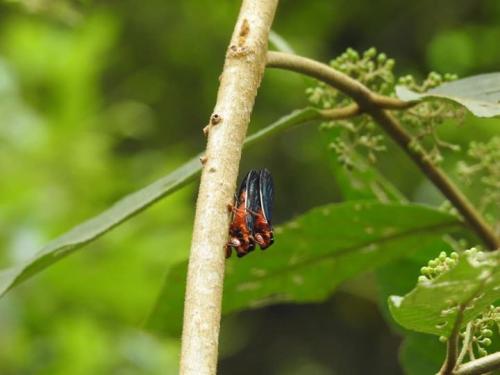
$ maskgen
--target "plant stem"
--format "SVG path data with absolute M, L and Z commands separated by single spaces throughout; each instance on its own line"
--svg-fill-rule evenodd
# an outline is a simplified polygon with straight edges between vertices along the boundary
M 456 362 L 457 365 L 460 365 L 463 361 L 468 351 L 471 342 L 472 336 L 472 330 L 473 324 L 472 326 L 472 321 L 469 321 L 466 327 L 465 334 L 464 338 L 462 342 L 462 347 L 459 355 Z
M 361 110 L 371 115 L 379 124 L 382 128 L 410 157 L 421 170 L 454 206 L 473 230 L 489 249 L 494 250 L 500 247 L 500 240 L 484 219 L 469 201 L 440 168 L 433 163 L 422 147 L 403 127 L 396 118 L 383 109 L 407 109 L 416 103 L 408 103 L 395 98 L 382 96 L 372 92 L 365 86 L 348 76 L 326 65 L 313 60 L 298 56 L 279 52 L 268 52 L 268 59 L 267 66 L 277 68 L 285 69 L 311 76 L 326 83 L 352 97 L 357 103 Z
M 451 375 L 457 363 L 458 350 L 460 327 L 463 320 L 463 315 L 465 307 L 468 301 L 460 306 L 457 312 L 457 317 L 454 323 L 454 325 L 447 342 L 447 352 L 445 360 L 440 370 L 439 375 Z
M 198 196 L 188 270 L 185 299 L 180 369 L 180 373 L 186 375 L 216 374 L 225 259 L 224 252 L 229 222 L 227 204 L 231 202 L 235 188 L 242 148 L 255 99 L 265 68 L 268 37 L 278 0 L 243 0 L 239 14 L 226 56 L 214 111 L 208 126 L 208 140 Z

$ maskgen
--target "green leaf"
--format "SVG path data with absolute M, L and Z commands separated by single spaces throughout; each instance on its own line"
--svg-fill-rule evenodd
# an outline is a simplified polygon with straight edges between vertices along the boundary
M 72 229 L 48 244 L 33 258 L 25 262 L 0 272 L 0 296 L 4 295 L 10 289 L 59 260 L 85 245 L 91 242 L 167 195 L 177 190 L 192 180 L 200 171 L 200 162 L 198 158 L 194 158 L 168 175 L 163 177 L 146 187 L 127 196 L 102 213 Z
M 483 74 L 445 83 L 424 93 L 417 93 L 403 86 L 396 86 L 396 95 L 402 100 L 407 101 L 419 101 L 426 98 L 431 98 L 435 97 L 448 99 L 458 103 L 465 107 L 476 116 L 481 117 L 492 117 L 500 115 L 500 73 L 491 73 L 487 74 Z
M 472 255 L 461 255 L 456 266 L 445 272 L 434 279 L 421 282 L 410 292 L 403 297 L 393 295 L 389 299 L 389 308 L 394 319 L 405 328 L 415 331 L 449 337 L 457 319 L 461 319 L 461 326 L 466 325 L 468 321 L 472 319 L 485 310 L 485 308 L 500 298 L 500 271 L 498 267 L 500 260 L 500 252 L 483 254 L 484 260 Z
M 423 264 L 427 264 L 428 260 L 436 257 L 442 251 L 446 251 L 451 250 L 451 246 L 445 239 L 446 235 L 441 237 L 430 243 L 425 247 L 420 248 L 418 252 L 411 253 L 378 268 L 375 273 L 378 287 L 378 300 L 379 308 L 386 321 L 397 331 L 403 334 L 410 332 L 405 330 L 394 321 L 389 311 L 389 307 L 387 303 L 389 296 L 396 294 L 402 295 L 413 289 L 417 279 L 420 274 L 420 270 Z
M 274 30 L 270 30 L 269 37 L 269 41 L 272 46 L 278 51 L 287 53 L 294 54 L 296 53 L 289 43 L 279 34 L 275 31 Z
M 385 204 L 370 201 L 338 203 L 316 208 L 276 229 L 276 243 L 265 252 L 257 251 L 242 259 L 232 258 L 227 263 L 223 304 L 223 314 L 285 301 L 302 302 L 320 301 L 327 298 L 338 284 L 358 273 L 372 269 L 403 255 L 417 250 L 440 238 L 444 234 L 463 226 L 454 216 L 421 205 Z M 182 318 L 182 304 L 187 264 L 183 262 L 170 270 L 155 308 L 147 324 L 150 329 L 175 335 L 179 335 Z
M 51 242 L 41 249 L 36 256 L 25 262 L 4 270 L 0 271 L 0 297 L 12 288 L 78 249 L 91 242 L 150 206 L 154 203 L 172 193 L 193 180 L 201 172 L 201 165 L 198 155 L 172 172 L 140 190 L 128 195 L 100 214 L 75 227 Z M 318 112 L 312 108 L 306 108 L 294 111 L 247 138 L 245 142 L 245 147 L 261 139 L 276 134 L 298 124 L 318 118 Z

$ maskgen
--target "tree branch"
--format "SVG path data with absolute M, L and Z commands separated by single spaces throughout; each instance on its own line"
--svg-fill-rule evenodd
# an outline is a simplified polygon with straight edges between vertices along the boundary
M 189 263 L 185 298 L 180 373 L 187 375 L 216 374 L 224 269 L 224 250 L 229 222 L 229 215 L 226 207 L 232 200 L 236 183 L 241 152 L 256 95 L 265 67 L 268 37 L 278 0 L 243 0 L 240 11 L 226 56 L 214 112 L 206 129 L 208 133 L 208 141 L 198 196 Z
M 500 239 L 496 237 L 495 233 L 468 200 L 439 167 L 434 164 L 419 143 L 402 126 L 397 119 L 383 109 L 405 109 L 416 104 L 402 101 L 398 99 L 379 95 L 372 92 L 365 86 L 348 76 L 326 65 L 313 60 L 298 56 L 279 52 L 268 52 L 267 66 L 277 68 L 285 69 L 308 75 L 326 83 L 352 97 L 357 103 L 362 111 L 371 115 L 379 124 L 382 128 L 410 157 L 421 170 L 454 206 L 460 213 L 469 226 L 473 229 L 480 239 L 492 250 L 500 248 Z
M 476 375 L 485 374 L 491 371 L 498 370 L 500 369 L 500 352 L 497 352 L 486 356 L 469 362 L 460 366 L 459 366 L 457 370 L 453 372 L 453 375 Z

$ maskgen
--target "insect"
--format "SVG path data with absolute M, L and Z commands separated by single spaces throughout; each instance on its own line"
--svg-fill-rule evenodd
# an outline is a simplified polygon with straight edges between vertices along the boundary
M 258 173 L 254 170 L 250 170 L 243 179 L 240 186 L 233 205 L 229 207 L 233 214 L 232 221 L 229 228 L 229 240 L 226 246 L 226 258 L 230 257 L 234 246 L 239 258 L 254 250 L 255 244 L 252 233 L 254 222 L 253 209 L 255 208 L 258 195 L 255 189 L 258 189 Z
M 235 197 L 235 203 L 230 207 L 233 215 L 229 230 L 230 239 L 226 245 L 226 257 L 230 256 L 234 247 L 239 258 L 254 250 L 256 242 L 263 251 L 273 244 L 274 240 L 271 219 L 271 215 L 274 189 L 272 177 L 270 173 L 266 168 L 262 170 L 250 170 L 242 181 L 238 193 Z

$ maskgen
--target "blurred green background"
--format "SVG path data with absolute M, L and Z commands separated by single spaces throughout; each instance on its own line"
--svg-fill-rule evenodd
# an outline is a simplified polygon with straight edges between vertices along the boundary
M 201 130 L 212 112 L 225 51 L 239 7 L 239 1 L 106 1 L 29 0 L 0 2 L 0 264 L 2 268 L 29 258 L 47 241 L 105 208 L 124 195 L 162 176 L 205 147 Z M 0 374 L 172 374 L 177 372 L 179 340 L 154 336 L 141 329 L 158 293 L 168 266 L 187 257 L 196 188 L 191 184 L 83 250 L 48 269 L 0 300 Z M 350 47 L 363 50 L 373 45 L 397 60 L 397 73 L 422 76 L 431 70 L 467 75 L 500 70 L 500 1 L 494 0 L 395 1 L 339 0 L 291 1 L 281 1 L 273 28 L 301 54 L 327 61 Z M 401 374 L 397 358 L 400 339 L 394 329 L 386 324 L 377 309 L 370 275 L 359 280 L 355 289 L 362 293 L 341 292 L 322 304 L 274 306 L 226 317 L 222 325 L 220 374 Z M 341 200 L 328 166 L 328 156 L 316 126 L 308 126 L 261 143 L 243 154 L 241 173 L 252 167 L 267 167 L 274 172 L 277 188 L 275 215 L 277 224 L 316 205 Z M 255 131 L 294 109 L 308 105 L 303 91 L 312 82 L 289 72 L 268 71 L 260 90 L 249 132 Z M 390 147 L 378 166 L 411 200 L 439 204 L 442 199 L 400 152 Z M 465 147 L 470 139 L 486 140 L 499 133 L 500 119 L 482 120 L 467 118 L 462 127 L 449 123 L 441 128 L 444 138 Z M 454 175 L 457 155 L 448 154 L 444 166 Z

